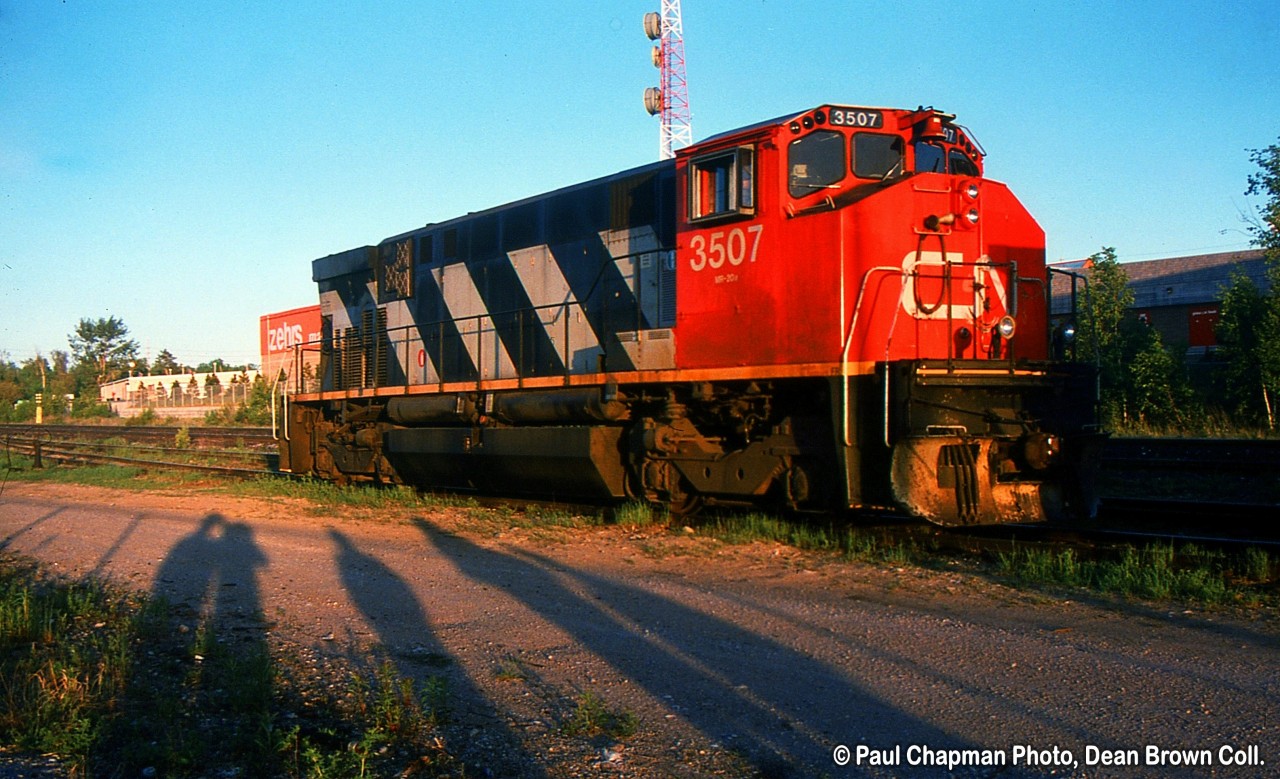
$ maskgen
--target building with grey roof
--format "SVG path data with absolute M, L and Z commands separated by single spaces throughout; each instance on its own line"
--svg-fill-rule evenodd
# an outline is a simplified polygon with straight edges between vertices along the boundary
M 1238 271 L 1246 275 L 1262 290 L 1268 289 L 1265 260 L 1261 249 L 1120 263 L 1129 278 L 1128 287 L 1133 291 L 1134 299 L 1131 309 L 1137 317 L 1156 328 L 1167 346 L 1185 346 L 1189 363 L 1210 359 L 1217 343 L 1215 331 L 1224 289 L 1230 285 L 1233 272 Z M 1071 312 L 1071 285 L 1069 276 L 1054 274 L 1051 308 L 1054 320 L 1064 320 Z M 1055 269 L 1088 276 L 1090 264 L 1087 259 L 1051 265 Z M 1078 294 L 1083 296 L 1083 288 L 1078 285 Z

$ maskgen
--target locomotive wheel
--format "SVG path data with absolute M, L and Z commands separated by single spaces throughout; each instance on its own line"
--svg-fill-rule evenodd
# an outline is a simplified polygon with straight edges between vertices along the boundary
M 669 492 L 665 501 L 658 496 L 662 493 L 646 488 L 635 466 L 627 467 L 627 475 L 624 484 L 627 499 L 663 506 L 671 516 L 684 517 L 695 515 L 705 504 L 704 497 L 692 489 L 684 478 L 680 477 L 673 491 Z
M 691 489 L 687 481 L 682 476 L 675 490 L 669 495 L 667 503 L 668 512 L 673 516 L 680 517 L 688 517 L 697 514 L 705 503 L 703 496 L 699 493 Z

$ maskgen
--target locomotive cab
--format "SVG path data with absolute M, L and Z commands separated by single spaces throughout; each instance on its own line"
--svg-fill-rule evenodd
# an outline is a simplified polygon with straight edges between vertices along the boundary
M 983 178 L 983 149 L 952 116 L 926 107 L 910 111 L 831 105 L 710 140 L 680 155 L 678 192 L 686 194 L 678 238 L 680 303 L 675 332 L 685 366 L 723 365 L 727 356 L 758 375 L 782 364 L 791 378 L 824 377 L 812 396 L 825 398 L 830 407 L 832 480 L 847 507 L 897 507 L 944 525 L 1090 516 L 1095 511 L 1088 465 L 1096 459 L 1095 406 L 1090 368 L 1049 361 L 1043 231 L 1004 184 Z

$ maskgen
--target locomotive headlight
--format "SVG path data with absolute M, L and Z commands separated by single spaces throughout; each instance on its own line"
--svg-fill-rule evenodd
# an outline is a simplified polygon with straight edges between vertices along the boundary
M 965 215 L 965 220 L 971 225 L 976 225 L 979 220 L 979 214 L 977 209 L 970 209 Z
M 996 330 L 1000 337 L 1005 340 L 1011 339 L 1015 333 L 1016 329 L 1016 323 L 1013 317 L 1006 315 L 1000 319 L 996 326 Z
M 979 189 L 976 183 L 970 182 L 963 189 L 964 196 L 971 200 L 976 200 L 979 193 Z
M 1027 435 L 1023 441 L 1023 456 L 1028 466 L 1034 470 L 1045 470 L 1052 466 L 1060 457 L 1061 441 L 1056 435 L 1040 432 Z

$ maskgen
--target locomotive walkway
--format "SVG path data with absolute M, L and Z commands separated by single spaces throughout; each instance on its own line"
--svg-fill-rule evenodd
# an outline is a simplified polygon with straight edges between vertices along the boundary
M 952 573 L 838 562 L 774 546 L 727 547 L 692 535 L 613 527 L 574 531 L 481 524 L 454 510 L 392 516 L 317 516 L 302 505 L 201 495 L 124 492 L 81 487 L 10 483 L 0 498 L 0 551 L 36 556 L 65 574 L 103 574 L 180 602 L 262 640 L 358 663 L 371 656 L 390 656 L 405 674 L 447 673 L 456 722 L 449 747 L 498 776 L 738 776 L 747 765 L 761 776 L 1262 776 L 1280 764 L 1280 681 L 1271 670 L 1280 649 L 1280 626 L 1270 611 L 1211 612 L 1025 595 L 964 571 Z M 607 744 L 565 737 L 556 724 L 585 692 L 637 717 L 635 734 Z M 1161 765 L 1118 768 L 1086 763 L 1133 754 L 1145 760 L 1151 745 Z M 1000 759 L 1006 766 L 911 766 L 909 760 Z M 1212 769 L 1180 765 L 1209 754 Z M 850 766 L 836 765 L 840 745 L 848 748 Z M 1222 764 L 1257 759 L 1266 766 Z

